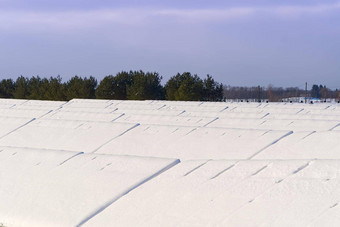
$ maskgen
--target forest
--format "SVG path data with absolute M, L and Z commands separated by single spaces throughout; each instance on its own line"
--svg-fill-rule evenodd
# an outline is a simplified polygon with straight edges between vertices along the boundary
M 0 98 L 30 99 L 39 100 L 44 100 L 67 101 L 74 98 L 93 99 L 141 100 L 167 100 L 190 101 L 221 101 L 233 99 L 256 101 L 266 100 L 269 101 L 280 101 L 285 98 L 306 96 L 324 99 L 330 98 L 340 100 L 340 93 L 338 89 L 332 90 L 323 85 L 313 85 L 311 89 L 307 91 L 297 87 L 283 88 L 270 85 L 266 87 L 258 86 L 253 87 L 224 85 L 218 82 L 209 74 L 203 79 L 197 75 L 189 72 L 179 73 L 173 76 L 162 86 L 162 81 L 163 77 L 156 72 L 145 72 L 141 70 L 139 71 L 123 71 L 116 74 L 105 76 L 99 83 L 94 76 L 86 77 L 75 76 L 64 82 L 60 76 L 47 78 L 45 77 L 34 76 L 29 78 L 21 76 L 15 80 L 11 79 L 2 79 L 0 82 Z

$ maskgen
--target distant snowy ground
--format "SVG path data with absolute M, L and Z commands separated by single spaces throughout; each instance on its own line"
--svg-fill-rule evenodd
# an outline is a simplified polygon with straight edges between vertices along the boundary
M 88 100 L 77 99 L 66 102 L 0 99 L 0 225 L 9 226 L 340 226 L 340 104 L 258 103 L 230 103 L 147 101 Z

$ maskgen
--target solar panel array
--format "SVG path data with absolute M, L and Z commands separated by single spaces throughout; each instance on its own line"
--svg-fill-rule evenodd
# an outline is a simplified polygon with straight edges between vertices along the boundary
M 0 99 L 0 226 L 179 226 L 340 226 L 340 105 L 325 103 L 315 104 L 289 103 L 186 102 L 154 101 L 83 100 L 77 99 L 66 102 Z

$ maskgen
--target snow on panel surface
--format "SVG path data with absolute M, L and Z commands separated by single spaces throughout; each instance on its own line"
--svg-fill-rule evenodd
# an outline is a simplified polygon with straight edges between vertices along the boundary
M 308 160 L 292 161 L 251 161 L 189 161 L 183 162 L 127 195 L 109 207 L 100 214 L 89 221 L 87 226 L 102 226 L 106 223 L 110 223 L 115 226 L 210 226 L 214 225 L 223 226 L 299 226 L 308 224 L 325 212 L 331 212 L 332 206 L 337 203 L 340 195 L 338 188 L 340 181 L 336 176 L 340 173 L 338 161 L 312 161 Z M 334 222 L 338 219 L 333 217 Z
M 117 109 L 116 112 L 121 113 L 132 115 L 146 115 L 163 116 L 185 116 L 185 111 L 181 110 L 174 110 L 156 109 L 157 110 L 151 109 L 147 109 L 141 108 L 139 109 L 124 109 L 126 110 Z
M 331 120 L 293 120 L 287 119 L 283 120 L 281 119 L 279 120 L 266 120 L 260 125 L 256 128 L 268 129 L 277 130 L 283 130 L 304 131 L 324 131 L 329 130 L 336 126 L 336 125 L 340 123 L 340 120 L 333 121 Z
M 338 124 L 330 130 L 334 131 L 340 131 L 340 123 Z
M 49 101 L 31 100 L 24 100 L 26 101 L 20 104 L 17 104 L 10 108 L 21 110 L 40 110 L 50 111 L 58 109 L 62 107 L 66 102 L 60 101 Z
M 216 106 L 198 105 L 187 105 L 185 102 L 184 105 L 168 105 L 163 109 L 170 110 L 183 110 L 187 112 L 194 112 L 198 111 L 203 112 L 220 112 L 228 108 L 227 104 L 223 103 L 221 103 L 221 105 Z
M 314 131 L 310 132 L 306 132 L 294 133 L 269 147 L 256 156 L 257 159 L 340 159 L 340 131 L 331 131 L 317 132 Z
M 96 153 L 113 154 L 121 154 L 145 156 L 162 157 L 186 159 L 245 159 L 250 158 L 258 152 L 283 137 L 288 135 L 292 132 L 286 131 L 243 130 L 236 130 L 217 128 L 201 128 L 189 127 L 167 126 L 145 125 L 144 124 L 111 141 L 96 151 Z
M 179 140 L 172 148 L 178 157 L 185 159 L 246 159 L 251 158 L 263 149 L 285 136 L 289 136 L 291 132 L 289 131 L 275 131 L 253 130 L 240 130 L 217 128 L 198 128 Z
M 73 99 L 65 104 L 63 107 L 68 109 L 87 108 L 103 109 L 108 107 L 109 106 L 113 105 L 113 103 L 118 102 L 120 101 L 102 100 L 89 100 L 83 99 L 85 100 L 79 99 Z
M 0 214 L 1 212 L 0 222 L 7 226 L 23 226 L 24 219 L 30 217 L 30 212 L 40 206 L 36 201 L 39 196 L 41 196 L 40 192 L 44 190 L 45 182 L 52 171 L 64 161 L 74 156 L 74 152 L 61 152 L 57 151 L 51 152 L 13 148 L 8 148 L 0 147 L 0 180 L 1 184 L 0 189 Z M 51 201 L 59 202 L 54 200 L 55 198 L 46 196 L 45 198 L 41 197 L 41 203 L 48 203 Z M 50 179 L 51 182 L 58 179 Z M 54 209 L 52 207 L 48 209 Z
M 178 160 L 130 157 L 77 154 L 72 152 L 29 150 L 2 148 L 0 154 L 0 180 L 1 184 L 0 191 L 0 204 L 1 222 L 6 226 L 75 226 L 84 222 L 102 209 L 133 189 L 141 185 L 153 177 L 177 164 Z
M 70 111 L 64 108 L 53 112 L 45 116 L 44 115 L 44 119 L 66 120 L 73 120 L 90 121 L 107 122 L 114 121 L 119 118 L 123 116 L 124 115 L 119 113 L 113 112 L 97 112 L 75 111 Z
M 196 128 L 192 127 L 163 126 L 152 125 L 141 125 L 121 136 L 111 141 L 96 151 L 96 153 L 101 154 L 111 154 L 128 155 L 132 155 L 152 157 L 180 157 L 176 155 L 181 152 L 172 149 L 173 145 L 177 143 L 180 139 L 190 132 Z
M 12 117 L 16 117 L 33 118 L 39 118 L 44 116 L 45 115 L 50 113 L 51 111 L 51 110 L 31 109 L 15 109 L 17 108 L 1 109 L 0 107 L 0 116 L 3 117 L 8 117 L 8 116 Z
M 28 101 L 29 100 L 17 99 L 10 99 L 0 98 L 0 108 L 9 108 L 13 107 L 17 105 L 20 105 Z
M 117 100 L 90 100 L 74 99 L 63 105 L 62 110 L 64 112 L 78 112 L 99 113 L 112 113 L 118 110 L 119 109 L 115 106 L 118 104 L 123 101 Z
M 339 226 L 340 183 L 339 176 L 340 170 L 339 155 L 340 109 L 338 104 L 264 103 L 229 102 L 223 103 L 155 101 L 85 100 L 75 99 L 68 102 L 58 102 L 0 99 L 0 222 L 8 226 L 74 226 L 83 224 L 89 226 L 302 226 Z M 7 115 L 19 116 L 14 118 Z
M 237 212 L 221 221 L 220 225 L 245 226 L 257 225 L 278 226 L 305 226 L 310 223 L 316 218 L 324 212 L 332 208 L 339 200 L 340 192 L 338 188 L 340 184 L 339 178 L 333 178 L 339 174 L 339 161 L 310 161 L 291 174 L 278 183 L 273 187 L 269 188 L 263 193 L 259 194 Z
M 304 114 L 298 113 L 300 114 L 269 114 L 264 117 L 266 119 L 278 119 L 297 120 L 317 120 L 326 121 L 324 120 L 331 121 L 336 121 L 340 119 L 340 113 L 339 115 L 335 114 Z
M 27 100 L 29 101 L 25 102 L 21 105 L 19 106 L 36 107 L 46 107 L 57 108 L 62 106 L 67 103 L 64 101 L 49 101 L 33 100 Z
M 216 117 L 194 117 L 178 116 L 146 115 L 131 114 L 126 114 L 119 118 L 120 119 L 115 120 L 115 122 L 125 122 L 132 123 L 149 124 L 170 126 L 174 125 L 181 126 L 187 126 L 198 127 L 205 126 L 209 124 L 217 119 Z
M 127 111 L 129 112 L 141 109 L 148 110 L 159 110 L 167 106 L 167 105 L 161 102 L 153 101 L 149 101 L 145 100 L 147 101 L 122 101 L 116 104 L 109 107 L 110 108 L 116 108 L 120 111 Z
M 267 121 L 263 119 L 259 119 L 241 118 L 222 118 L 213 122 L 208 126 L 211 127 L 218 127 L 225 128 L 244 129 L 259 129 L 261 124 L 262 124 Z
M 1 103 L 0 101 L 0 107 L 1 111 L 3 109 L 9 109 L 13 107 L 14 105 L 15 104 L 5 103 Z
M 340 221 L 340 214 L 339 216 L 340 210 L 340 201 L 325 209 L 325 211 L 312 221 L 306 226 L 312 227 L 310 226 L 316 227 L 321 226 L 336 227 L 339 225 Z
M 6 135 L 18 129 L 33 120 L 33 118 L 21 118 L 5 117 L 1 117 L 0 115 L 0 139 Z
M 219 127 L 232 128 L 255 129 L 280 130 L 305 131 L 323 131 L 330 130 L 340 124 L 340 119 L 336 120 L 304 120 L 298 119 L 300 120 L 288 119 L 269 119 L 263 118 L 259 119 L 243 118 L 221 118 L 209 124 L 209 127 Z
M 64 150 L 85 152 L 91 152 L 137 125 L 133 124 L 127 124 L 107 122 L 92 122 L 78 121 L 56 120 L 48 120 L 38 119 L 8 135 L 0 140 L 0 146 L 11 146 L 35 148 L 47 149 Z

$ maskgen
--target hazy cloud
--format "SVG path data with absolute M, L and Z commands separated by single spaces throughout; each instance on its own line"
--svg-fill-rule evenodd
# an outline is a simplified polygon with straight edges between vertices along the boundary
M 136 26 L 150 23 L 154 23 L 158 20 L 165 20 L 169 22 L 193 23 L 202 22 L 221 22 L 241 18 L 245 18 L 261 14 L 272 16 L 287 17 L 294 17 L 309 14 L 321 14 L 340 9 L 340 3 L 335 3 L 331 4 L 324 4 L 305 6 L 286 6 L 264 7 L 237 7 L 222 9 L 132 9 L 116 9 L 94 10 L 57 11 L 42 12 L 40 11 L 27 11 L 23 10 L 19 11 L 0 11 L 0 29 L 18 29 L 16 27 L 34 29 L 64 29 L 83 28 L 103 26 L 110 24 L 131 25 Z
M 211 74 L 220 82 L 242 85 L 252 85 L 265 84 L 284 85 L 303 84 L 307 81 L 339 87 L 340 32 L 338 28 L 340 21 L 340 2 L 326 3 L 324 1 L 312 0 L 305 6 L 306 0 L 287 0 L 284 5 L 268 0 L 260 0 L 262 5 L 256 4 L 251 0 L 212 0 L 213 4 L 204 0 L 189 0 L 184 3 L 178 0 L 164 1 L 167 5 L 155 0 L 104 0 L 98 3 L 93 0 L 77 0 L 69 2 L 65 0 L 53 2 L 54 6 L 46 5 L 51 1 L 31 0 L 9 0 L 7 8 L 0 4 L 0 41 L 1 45 L 0 58 L 0 76 L 37 75 L 61 75 L 67 78 L 74 75 L 94 75 L 99 79 L 106 75 L 129 69 L 156 70 L 166 78 L 178 72 L 189 71 L 200 75 Z M 146 2 L 150 5 L 141 4 Z
M 159 15 L 164 15 L 174 17 L 178 17 L 184 19 L 190 19 L 194 21 L 198 20 L 201 21 L 224 21 L 230 19 L 253 16 L 257 14 L 265 14 L 273 16 L 287 17 L 294 16 L 298 16 L 306 14 L 320 14 L 335 10 L 340 10 L 340 2 L 332 4 L 323 4 L 307 6 L 286 6 L 264 7 L 237 7 L 225 9 L 207 9 L 209 10 L 201 9 L 197 10 L 193 9 L 177 10 L 160 10 L 153 13 Z

